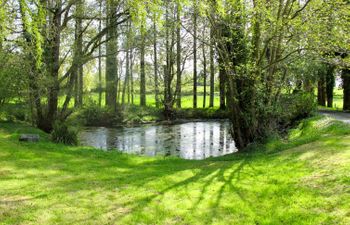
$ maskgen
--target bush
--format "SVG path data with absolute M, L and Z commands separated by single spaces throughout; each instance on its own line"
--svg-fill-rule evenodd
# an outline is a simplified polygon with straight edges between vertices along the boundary
M 29 107 L 25 104 L 20 102 L 16 102 L 14 103 L 7 103 L 1 106 L 0 107 L 0 118 L 4 120 L 15 122 L 20 121 L 29 121 L 31 120 L 30 115 L 31 115 Z
M 194 109 L 191 108 L 187 109 L 175 109 L 175 114 L 176 118 L 181 119 L 224 119 L 228 118 L 228 114 L 229 112 L 225 110 L 221 110 L 216 108 L 200 108 Z
M 78 116 L 81 121 L 82 119 L 83 124 L 87 126 L 109 126 L 115 123 L 116 117 L 113 111 L 110 109 L 106 107 L 102 108 L 96 105 L 88 105 L 90 106 L 86 106 L 80 111 L 79 116 Z
M 70 127 L 67 124 L 57 121 L 54 124 L 52 133 L 51 134 L 51 138 L 53 142 L 57 143 L 61 143 L 69 145 L 77 145 L 78 143 L 78 135 L 77 137 L 78 132 L 77 130 Z
M 317 106 L 315 102 L 315 98 L 312 94 L 306 93 L 300 92 L 302 93 L 296 93 L 292 95 L 286 96 L 282 98 L 282 102 L 281 106 L 280 111 L 281 118 L 284 123 L 290 124 L 294 124 L 294 123 L 299 121 L 312 115 L 312 114 L 317 108 Z

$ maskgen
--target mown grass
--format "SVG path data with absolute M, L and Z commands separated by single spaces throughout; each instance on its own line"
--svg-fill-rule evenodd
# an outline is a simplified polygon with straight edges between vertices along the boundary
M 250 151 L 201 161 L 192 161 L 173 158 L 152 158 L 127 155 L 115 152 L 105 152 L 85 147 L 71 147 L 50 143 L 46 135 L 35 129 L 25 125 L 10 123 L 0 123 L 0 224 L 299 224 L 350 224 L 350 195 L 349 191 L 350 179 L 350 126 L 324 117 L 316 117 L 304 121 L 285 138 L 269 140 L 266 144 L 252 147 Z M 40 143 L 21 143 L 17 141 L 18 133 L 40 133 L 43 139 Z
M 185 109 L 193 107 L 193 102 L 192 87 L 184 86 L 183 89 L 183 93 L 181 99 L 181 107 Z M 91 101 L 98 103 L 99 96 L 97 92 L 84 93 L 84 103 Z M 203 86 L 199 86 L 197 96 L 197 108 L 203 108 L 203 104 L 204 98 L 203 93 Z M 146 105 L 150 107 L 156 107 L 155 97 L 155 93 L 146 93 Z M 140 98 L 139 91 L 135 89 L 134 98 L 134 105 L 139 106 L 140 104 Z M 214 107 L 218 108 L 220 105 L 219 92 L 214 92 Z M 207 87 L 206 102 L 205 108 L 208 108 L 210 99 L 209 92 L 209 86 Z M 59 99 L 59 105 L 63 105 L 66 96 L 61 96 Z M 105 93 L 102 93 L 101 103 L 103 107 L 105 104 Z M 70 107 L 74 107 L 74 99 L 70 103 Z M 129 102 L 127 96 L 125 96 L 125 103 Z M 118 103 L 122 104 L 121 103 L 121 92 L 120 97 Z M 160 94 L 160 98 L 163 98 L 162 91 Z M 147 90 L 152 90 L 149 86 Z

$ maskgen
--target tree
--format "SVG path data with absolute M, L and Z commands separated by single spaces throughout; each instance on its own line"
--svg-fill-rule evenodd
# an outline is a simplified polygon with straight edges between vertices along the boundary
M 153 45 L 154 63 L 154 75 L 155 93 L 155 98 L 156 106 L 158 109 L 160 105 L 159 94 L 159 82 L 158 73 L 158 69 L 157 44 L 157 28 L 156 19 L 156 15 L 154 12 L 153 19 Z
M 214 78 L 215 74 L 214 61 L 214 47 L 215 45 L 214 38 L 213 34 L 214 35 L 213 27 L 211 25 L 210 30 L 210 66 L 210 96 L 209 107 L 214 107 L 214 85 L 215 81 Z
M 83 102 L 83 66 L 79 61 L 80 61 L 82 57 L 83 45 L 83 41 L 82 22 L 82 18 L 84 15 L 83 7 L 84 3 L 83 0 L 78 0 L 76 5 L 75 14 L 76 18 L 75 31 L 75 42 L 74 56 L 77 64 L 78 64 L 75 68 L 73 74 L 74 72 L 75 88 L 75 106 L 82 106 Z
M 327 107 L 333 108 L 333 92 L 335 85 L 335 66 L 331 65 L 326 65 L 326 78 L 325 76 L 326 84 L 326 89 L 327 103 Z
M 181 67 L 181 18 L 180 13 L 181 15 L 181 8 L 179 0 L 176 5 L 176 17 L 177 15 L 176 22 L 176 67 L 177 67 L 176 71 L 177 75 L 176 92 L 176 104 L 177 108 L 181 108 L 181 90 L 182 80 L 181 76 L 182 72 Z
M 206 101 L 207 89 L 207 61 L 206 56 L 205 43 L 202 44 L 202 49 L 203 65 L 203 88 L 204 86 L 203 95 L 203 108 L 207 107 L 206 106 Z M 205 26 L 203 29 L 203 39 L 205 36 Z
M 125 98 L 127 87 L 129 88 L 130 87 L 129 83 L 130 71 L 130 35 L 131 31 L 130 29 L 131 25 L 130 21 L 128 21 L 127 26 L 127 36 L 125 41 L 126 49 L 126 54 L 125 58 L 126 62 L 125 69 L 125 74 L 123 87 L 122 96 L 122 105 L 125 105 Z M 128 99 L 128 103 L 130 102 Z
M 98 89 L 99 95 L 98 102 L 100 108 L 102 105 L 102 47 L 103 46 L 99 45 L 98 50 Z M 102 0 L 100 0 L 99 5 L 99 14 L 100 18 L 103 14 L 102 9 Z M 102 21 L 101 17 L 98 21 L 99 25 L 98 27 L 99 33 L 101 32 L 102 28 Z
M 141 25 L 141 32 L 140 30 L 141 36 L 140 55 L 140 105 L 142 106 L 146 106 L 146 86 L 145 67 L 145 30 L 144 25 Z
M 171 117 L 173 105 L 171 89 L 171 81 L 172 61 L 172 50 L 170 37 L 170 33 L 173 26 L 172 25 L 170 19 L 170 5 L 168 1 L 167 1 L 165 5 L 166 10 L 165 11 L 165 36 L 166 60 L 166 64 L 163 68 L 164 74 L 164 113 L 167 118 Z
M 326 106 L 326 87 L 325 76 L 324 71 L 320 71 L 318 83 L 318 96 L 317 94 L 318 100 L 318 105 L 325 106 Z
M 198 14 L 197 9 L 197 0 L 194 0 L 193 11 L 193 108 L 197 108 L 197 18 Z
M 116 111 L 117 104 L 117 100 L 116 99 L 117 95 L 118 79 L 118 42 L 117 27 L 112 23 L 115 23 L 115 16 L 117 12 L 117 6 L 114 0 L 107 0 L 107 20 L 106 27 L 109 27 L 107 34 L 106 55 L 107 55 L 106 60 L 106 105 Z
M 345 111 L 349 111 L 350 109 L 350 69 L 348 68 L 346 68 L 342 70 L 343 89 L 343 97 L 344 95 L 343 102 L 343 110 Z

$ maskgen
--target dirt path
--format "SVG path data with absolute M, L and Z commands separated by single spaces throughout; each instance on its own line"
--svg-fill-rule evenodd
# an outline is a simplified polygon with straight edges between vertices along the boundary
M 340 121 L 347 123 L 350 123 L 350 113 L 341 112 L 328 110 L 319 110 L 319 112 L 320 114 L 328 116 Z

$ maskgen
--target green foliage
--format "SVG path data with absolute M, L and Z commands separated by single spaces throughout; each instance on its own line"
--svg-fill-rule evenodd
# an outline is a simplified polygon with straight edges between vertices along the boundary
M 36 68 L 39 69 L 41 68 L 43 59 L 42 58 L 44 50 L 43 49 L 44 39 L 42 30 L 46 22 L 46 11 L 41 4 L 43 2 L 36 0 L 34 0 L 36 7 L 30 7 L 30 3 L 25 0 L 21 0 L 19 1 L 21 17 L 23 25 L 25 32 L 24 36 L 29 39 L 32 46 L 27 46 L 30 53 L 34 57 L 35 63 Z
M 25 91 L 27 86 L 26 69 L 26 63 L 20 55 L 16 54 L 12 54 L 6 53 L 0 49 L 0 107 L 11 100 L 15 98 L 22 98 L 27 94 Z
M 51 140 L 56 143 L 62 143 L 68 145 L 77 145 L 78 143 L 78 131 L 75 129 L 71 127 L 69 127 L 66 123 L 59 121 L 57 121 L 54 123 L 53 130 L 51 133 Z
M 276 116 L 280 115 L 280 123 L 285 124 L 289 125 L 295 123 L 295 122 L 308 117 L 317 110 L 317 105 L 315 101 L 315 96 L 312 94 L 303 92 L 299 92 L 292 95 L 286 95 L 281 98 L 281 104 L 280 104 L 278 109 L 277 110 Z
M 96 104 L 89 104 L 77 112 L 78 116 L 77 114 L 76 120 L 77 118 L 81 123 L 82 124 L 88 126 L 111 126 L 121 120 L 120 116 L 111 109 L 107 107 L 100 107 Z
M 28 105 L 21 102 L 14 102 L 5 104 L 1 107 L 0 108 L 0 120 L 16 122 L 21 121 L 29 121 L 31 120 L 30 116 L 31 114 Z
M 214 108 L 199 108 L 195 109 L 190 108 L 186 109 L 176 109 L 175 112 L 175 117 L 179 119 L 224 119 L 228 118 L 228 113 L 227 111 Z
M 140 106 L 128 105 L 121 111 L 122 119 L 122 123 L 127 124 L 136 124 L 153 122 L 158 121 L 163 119 L 162 115 L 161 110 L 154 107 Z

